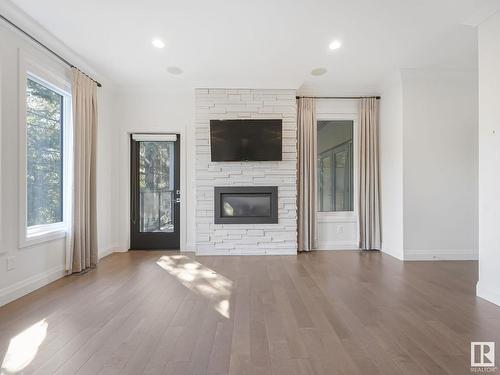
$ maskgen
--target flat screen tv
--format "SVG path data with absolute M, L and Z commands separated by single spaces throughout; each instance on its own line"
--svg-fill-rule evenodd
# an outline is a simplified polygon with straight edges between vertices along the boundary
M 239 119 L 237 120 L 210 120 L 210 127 L 211 153 L 211 160 L 215 162 L 230 161 L 282 161 L 282 119 Z

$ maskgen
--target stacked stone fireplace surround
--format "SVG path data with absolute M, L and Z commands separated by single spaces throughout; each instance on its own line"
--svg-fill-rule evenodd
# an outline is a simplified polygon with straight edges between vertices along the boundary
M 297 212 L 296 167 L 297 163 L 296 110 L 295 90 L 206 89 L 196 89 L 195 96 L 196 211 L 196 250 L 199 255 L 272 255 L 297 254 Z M 209 125 L 211 120 L 229 119 L 282 119 L 283 133 L 283 161 L 242 162 L 211 162 Z M 278 186 L 278 224 L 214 224 L 214 190 L 215 186 Z

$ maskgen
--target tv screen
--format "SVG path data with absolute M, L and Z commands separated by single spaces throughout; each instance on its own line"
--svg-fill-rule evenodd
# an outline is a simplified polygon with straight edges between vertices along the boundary
M 210 127 L 211 151 L 211 161 L 282 161 L 282 119 L 239 119 L 237 120 L 210 120 Z

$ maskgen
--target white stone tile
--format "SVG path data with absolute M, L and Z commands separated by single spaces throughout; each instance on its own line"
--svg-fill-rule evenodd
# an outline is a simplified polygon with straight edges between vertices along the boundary
M 199 233 L 197 251 L 198 255 L 208 255 L 293 253 L 296 248 L 296 125 L 296 113 L 295 90 L 203 89 L 197 89 L 195 93 L 195 137 L 197 145 L 195 149 L 195 179 L 197 203 L 196 208 L 196 228 Z M 209 132 L 209 119 L 226 119 L 228 118 L 283 118 L 283 162 L 214 163 L 210 162 Z M 246 186 L 248 185 L 262 186 L 274 185 L 279 187 L 279 224 L 257 224 L 245 225 L 213 224 L 213 186 Z

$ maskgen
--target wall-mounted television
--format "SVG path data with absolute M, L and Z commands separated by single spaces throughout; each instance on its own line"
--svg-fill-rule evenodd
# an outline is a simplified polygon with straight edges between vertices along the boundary
M 210 120 L 210 127 L 211 155 L 211 160 L 215 162 L 230 161 L 282 161 L 282 119 L 237 119 L 235 120 Z

